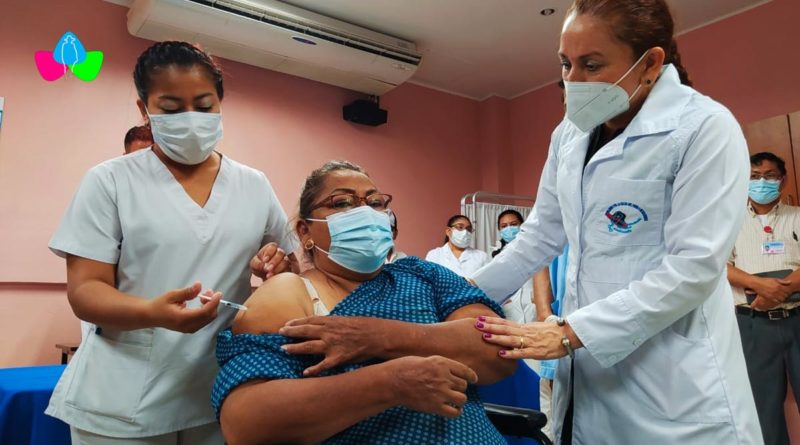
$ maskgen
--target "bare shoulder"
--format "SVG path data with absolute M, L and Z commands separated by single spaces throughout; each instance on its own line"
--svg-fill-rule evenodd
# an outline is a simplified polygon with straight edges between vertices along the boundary
M 240 311 L 233 323 L 233 330 L 234 334 L 249 333 L 253 334 L 276 333 L 287 321 L 297 318 L 302 318 L 312 314 L 313 308 L 304 283 L 301 277 L 293 273 L 282 273 L 267 280 L 249 297 L 245 304 L 247 311 Z

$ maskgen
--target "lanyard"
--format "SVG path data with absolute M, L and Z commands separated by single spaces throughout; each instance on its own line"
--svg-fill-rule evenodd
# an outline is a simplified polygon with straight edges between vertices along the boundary
M 775 225 L 778 211 L 779 211 L 777 206 L 775 208 L 765 215 L 767 222 L 766 224 L 763 223 L 762 218 L 759 217 L 762 215 L 757 215 L 758 220 L 762 227 L 763 232 L 765 233 L 768 241 L 773 241 L 775 236 L 774 237 Z

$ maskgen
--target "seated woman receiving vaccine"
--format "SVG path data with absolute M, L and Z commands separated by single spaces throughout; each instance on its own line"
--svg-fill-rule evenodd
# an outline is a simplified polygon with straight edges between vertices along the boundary
M 246 301 L 247 311 L 239 314 L 231 328 L 218 336 L 217 354 L 221 370 L 211 397 L 228 444 L 250 443 L 454 443 L 499 444 L 506 443 L 485 416 L 474 383 L 490 384 L 512 373 L 516 365 L 498 357 L 499 348 L 484 342 L 473 326 L 477 316 L 501 312 L 499 307 L 466 281 L 440 266 L 411 257 L 384 266 L 384 260 L 392 245 L 390 223 L 385 211 L 392 197 L 379 191 L 361 167 L 342 161 L 328 163 L 308 176 L 302 193 L 296 231 L 315 267 L 301 275 L 284 273 L 269 280 Z

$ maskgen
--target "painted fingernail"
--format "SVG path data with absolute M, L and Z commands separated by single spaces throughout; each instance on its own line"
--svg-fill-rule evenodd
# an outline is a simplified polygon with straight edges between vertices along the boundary
M 484 316 L 480 316 L 476 318 L 480 321 L 482 321 L 480 322 L 486 321 L 486 317 Z
M 481 322 L 477 322 L 476 325 L 477 328 L 484 328 L 484 324 Z
M 484 333 L 482 337 L 487 339 L 492 337 L 492 334 L 488 333 Z
M 498 353 L 500 354 L 498 355 L 505 356 L 507 352 L 506 350 L 501 350 Z

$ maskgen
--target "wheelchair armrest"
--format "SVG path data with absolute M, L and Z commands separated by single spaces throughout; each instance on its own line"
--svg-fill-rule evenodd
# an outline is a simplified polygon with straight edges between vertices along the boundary
M 488 403 L 484 403 L 484 409 L 489 419 L 501 434 L 522 437 L 534 438 L 546 445 L 552 445 L 548 438 L 541 432 L 541 428 L 545 426 L 547 422 L 547 417 L 539 411 L 529 409 Z

